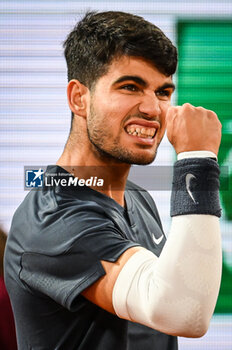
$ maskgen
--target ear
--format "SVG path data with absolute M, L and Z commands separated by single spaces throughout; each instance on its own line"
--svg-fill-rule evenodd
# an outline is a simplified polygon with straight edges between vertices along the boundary
M 76 115 L 86 117 L 87 108 L 88 100 L 88 96 L 89 90 L 85 85 L 81 84 L 78 80 L 74 79 L 70 81 L 69 82 L 67 88 L 67 94 L 69 106 L 72 112 Z

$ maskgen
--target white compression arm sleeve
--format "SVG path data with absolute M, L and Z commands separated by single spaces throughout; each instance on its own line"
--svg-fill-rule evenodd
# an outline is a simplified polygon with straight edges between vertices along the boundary
M 190 337 L 200 337 L 207 331 L 216 302 L 220 284 L 221 272 L 221 249 L 219 219 L 211 215 L 181 215 L 173 218 L 169 237 L 159 258 L 149 251 L 142 248 L 129 259 L 119 274 L 113 289 L 113 304 L 116 314 L 120 317 L 140 323 L 168 334 Z

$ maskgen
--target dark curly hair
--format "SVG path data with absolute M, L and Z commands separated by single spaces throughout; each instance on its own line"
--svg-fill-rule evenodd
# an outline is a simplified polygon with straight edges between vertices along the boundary
M 65 53 L 68 69 L 68 80 L 77 79 L 86 86 L 91 89 L 99 78 L 106 73 L 112 60 L 124 55 L 144 58 L 149 61 L 161 72 L 167 76 L 174 74 L 177 66 L 177 53 L 176 49 L 171 42 L 158 27 L 138 16 L 127 13 L 110 11 L 101 13 L 93 12 L 88 12 L 84 17 L 74 28 L 68 36 L 64 43 Z

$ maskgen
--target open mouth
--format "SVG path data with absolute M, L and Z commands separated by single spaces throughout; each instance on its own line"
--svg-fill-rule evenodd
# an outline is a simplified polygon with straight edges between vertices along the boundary
M 146 138 L 151 139 L 155 137 L 157 129 L 155 128 L 150 128 L 142 126 L 139 126 L 135 124 L 130 124 L 132 125 L 129 125 L 125 128 L 126 132 L 130 135 L 137 136 L 142 138 Z

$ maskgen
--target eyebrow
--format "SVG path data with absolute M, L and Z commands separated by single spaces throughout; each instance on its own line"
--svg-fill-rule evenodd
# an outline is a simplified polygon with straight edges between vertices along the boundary
M 130 75 L 125 75 L 121 77 L 112 83 L 115 85 L 123 82 L 126 81 L 130 80 L 135 82 L 143 87 L 147 87 L 148 85 L 148 84 L 145 80 L 138 76 Z M 171 88 L 174 92 L 175 88 L 175 85 L 172 83 L 164 83 L 164 84 L 160 86 L 155 90 L 158 91 L 163 90 L 169 88 Z
M 119 83 L 123 83 L 122 82 L 130 80 L 135 82 L 144 87 L 147 87 L 147 82 L 138 76 L 130 75 L 125 75 L 121 77 L 115 81 L 114 81 L 113 85 L 115 85 Z
M 164 90 L 165 89 L 170 88 L 174 91 L 175 90 L 175 86 L 174 83 L 164 83 L 164 84 L 157 88 L 156 91 Z

